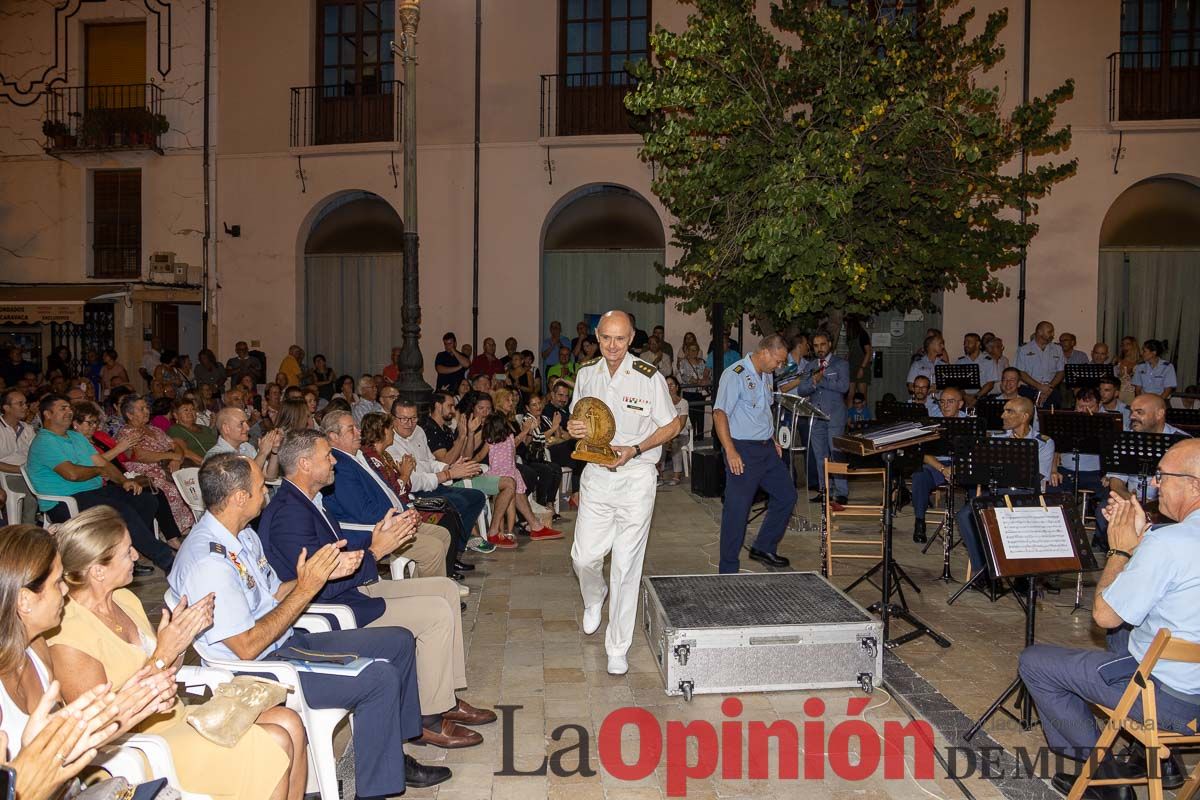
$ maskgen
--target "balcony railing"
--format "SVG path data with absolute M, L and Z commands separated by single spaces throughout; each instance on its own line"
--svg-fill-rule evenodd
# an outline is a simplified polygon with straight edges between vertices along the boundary
M 547 74 L 541 76 L 540 95 L 540 136 L 545 137 L 633 133 L 632 116 L 624 106 L 624 97 L 637 86 L 636 79 L 624 71 L 570 74 Z
M 290 143 L 292 147 L 399 141 L 402 124 L 403 83 L 399 81 L 348 83 L 335 85 L 295 87 L 291 88 Z
M 1109 79 L 1109 93 L 1108 110 L 1110 122 L 1156 120 L 1200 119 L 1200 49 L 1114 53 L 1108 57 Z
M 150 149 L 161 153 L 160 137 L 169 130 L 169 122 L 162 112 L 163 89 L 154 84 L 131 84 L 127 85 L 102 85 L 53 88 L 46 93 L 46 118 L 43 124 L 43 132 L 46 137 L 45 149 L 52 153 L 98 151 L 126 149 Z

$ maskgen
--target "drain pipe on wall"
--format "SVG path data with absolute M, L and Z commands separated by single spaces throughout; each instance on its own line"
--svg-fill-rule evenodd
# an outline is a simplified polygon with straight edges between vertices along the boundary
M 481 56 L 482 34 L 482 0 L 475 0 L 475 54 L 474 97 L 474 179 L 473 212 L 472 299 L 472 348 L 476 356 L 480 353 L 479 344 L 479 256 L 480 234 L 480 150 L 481 128 Z
M 212 0 L 204 0 L 204 44 L 203 63 L 204 75 L 202 84 L 203 98 L 203 135 L 202 158 L 203 200 L 204 221 L 202 243 L 202 348 L 209 348 L 210 300 L 210 254 L 211 220 L 210 163 L 210 80 L 211 58 L 211 26 Z
M 1025 0 L 1024 7 L 1022 94 L 1022 102 L 1027 105 L 1030 95 L 1030 60 L 1031 14 L 1032 0 Z M 1019 269 L 1018 312 L 1018 324 L 1017 345 L 1019 349 L 1025 342 L 1026 285 L 1027 271 L 1027 244 L 1022 250 Z M 1028 151 L 1022 147 L 1021 156 L 1021 174 L 1024 178 L 1028 171 Z M 1023 226 L 1026 222 L 1028 214 L 1023 206 L 1020 215 L 1020 221 Z M 1028 199 L 1023 196 L 1023 201 Z

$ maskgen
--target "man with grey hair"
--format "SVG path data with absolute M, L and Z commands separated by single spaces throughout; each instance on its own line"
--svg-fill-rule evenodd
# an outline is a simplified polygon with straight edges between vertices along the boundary
M 739 571 L 741 550 L 745 537 L 748 513 L 756 493 L 761 488 L 769 495 L 767 511 L 754 544 L 749 549 L 750 558 L 772 567 L 786 568 L 790 562 L 776 551 L 785 533 L 797 496 L 791 474 L 782 458 L 782 449 L 774 439 L 774 420 L 772 412 L 774 385 L 773 372 L 787 361 L 788 346 L 779 334 L 765 337 L 756 350 L 724 371 L 713 407 L 714 430 L 724 452 L 726 484 L 721 523 L 719 573 L 735 574 Z
M 583 398 L 597 398 L 610 408 L 616 422 L 612 447 L 619 459 L 610 467 L 590 462 L 583 470 L 580 487 L 580 505 L 575 527 L 575 538 L 571 553 L 584 604 L 583 633 L 592 635 L 600 625 L 605 595 L 609 594 L 609 624 L 605 639 L 609 674 L 622 675 L 628 671 L 627 653 L 632 641 L 643 561 L 656 497 L 657 465 L 662 445 L 676 437 L 686 417 L 677 416 L 665 379 L 654 366 L 628 353 L 634 333 L 632 321 L 623 311 L 607 311 L 596 329 L 602 355 L 579 366 L 571 409 Z M 567 424 L 568 434 L 577 439 L 588 435 L 589 425 L 583 419 L 571 419 Z M 603 572 L 604 560 L 611 553 L 610 590 L 606 590 Z
M 280 449 L 280 463 L 286 479 L 264 512 L 258 530 L 269 563 L 282 580 L 293 578 L 295 562 L 302 551 L 315 552 L 326 543 L 346 540 L 345 553 L 362 556 L 357 568 L 343 579 L 327 583 L 316 596 L 318 601 L 348 605 L 359 627 L 402 626 L 417 638 L 417 668 L 424 719 L 422 741 L 442 747 L 461 747 L 481 743 L 482 737 L 458 724 L 483 724 L 496 720 L 494 713 L 481 711 L 456 698 L 455 690 L 467 684 L 458 588 L 454 582 L 444 577 L 427 577 L 397 581 L 381 578 L 378 562 L 411 543 L 421 519 L 415 511 L 388 510 L 369 532 L 343 531 L 336 517 L 325 508 L 322 490 L 334 483 L 334 459 L 329 441 L 317 431 L 303 430 L 289 433 Z
M 368 413 L 378 412 L 382 413 L 384 409 L 377 400 L 378 394 L 378 388 L 372 375 L 363 375 L 358 382 L 358 399 L 352 406 L 352 411 L 355 424 L 359 424 Z
M 225 407 L 218 412 L 215 421 L 215 426 L 219 435 L 216 443 L 205 455 L 206 459 L 221 453 L 235 452 L 256 461 L 263 470 L 267 480 L 274 480 L 278 478 L 279 472 L 277 450 L 283 438 L 283 431 L 279 429 L 270 430 L 260 438 L 258 449 L 249 443 L 250 424 L 245 411 L 236 407 Z

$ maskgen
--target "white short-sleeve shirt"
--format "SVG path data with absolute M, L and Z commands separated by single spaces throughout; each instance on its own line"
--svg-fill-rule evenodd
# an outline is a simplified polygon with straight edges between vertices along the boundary
M 615 374 L 610 374 L 607 363 L 602 357 L 586 362 L 579 368 L 570 407 L 572 411 L 581 398 L 592 397 L 602 400 L 612 411 L 616 422 L 616 434 L 611 444 L 621 446 L 633 446 L 641 443 L 659 428 L 672 422 L 677 415 L 665 378 L 653 365 L 627 353 Z M 656 464 L 660 458 L 661 446 L 644 450 L 628 464 Z

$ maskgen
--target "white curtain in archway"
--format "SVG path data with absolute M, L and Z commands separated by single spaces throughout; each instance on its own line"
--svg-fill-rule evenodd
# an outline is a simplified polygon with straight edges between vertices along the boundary
M 357 379 L 361 374 L 378 372 L 390 361 L 390 348 L 401 343 L 401 318 L 403 257 L 398 253 L 309 255 L 305 257 L 305 318 L 303 322 L 308 363 L 317 352 L 324 354 L 330 367 L 338 374 L 351 374 Z
M 656 325 L 664 324 L 663 303 L 641 303 L 629 299 L 630 291 L 654 291 L 662 279 L 653 266 L 664 261 L 663 250 L 621 250 L 617 251 L 547 251 L 544 255 L 542 290 L 543 330 L 553 320 L 561 321 L 566 338 L 573 338 L 576 324 L 590 314 L 599 314 L 616 307 L 635 314 L 639 328 L 648 332 Z
M 1167 340 L 1169 349 L 1168 358 L 1175 366 L 1180 390 L 1197 382 L 1197 360 L 1200 355 L 1200 250 L 1101 250 L 1100 257 L 1099 292 L 1097 331 L 1100 340 L 1108 343 L 1114 354 L 1118 352 L 1120 339 L 1127 335 L 1136 337 L 1140 342 L 1150 338 Z

